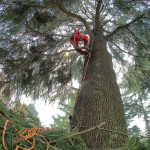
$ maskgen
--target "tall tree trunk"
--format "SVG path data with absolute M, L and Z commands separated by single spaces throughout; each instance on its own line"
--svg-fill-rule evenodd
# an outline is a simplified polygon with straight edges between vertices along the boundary
M 79 129 L 79 131 L 82 131 L 99 124 L 105 121 L 105 124 L 102 128 L 104 129 L 96 129 L 88 133 L 82 135 L 82 137 L 90 149 L 96 149 L 101 150 L 111 148 L 118 148 L 125 144 L 126 136 L 126 127 L 124 111 L 120 93 L 119 88 L 116 81 L 116 76 L 114 70 L 113 71 L 112 57 L 107 50 L 106 45 L 106 41 L 101 31 L 94 36 L 93 49 L 86 75 L 80 94 L 75 106 L 74 111 L 73 117 L 72 121 L 73 125 Z

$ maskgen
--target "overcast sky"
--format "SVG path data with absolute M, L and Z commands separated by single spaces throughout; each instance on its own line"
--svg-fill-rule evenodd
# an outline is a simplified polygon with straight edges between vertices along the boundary
M 22 96 L 21 101 L 22 105 L 24 103 L 28 105 L 31 103 L 35 104 L 35 107 L 38 113 L 38 116 L 43 126 L 49 127 L 49 124 L 53 123 L 52 115 L 53 117 L 53 114 L 56 118 L 57 114 L 62 115 L 64 115 L 64 113 L 58 109 L 58 104 L 56 101 L 54 104 L 50 104 L 46 103 L 45 105 L 45 101 L 41 99 L 39 100 L 34 101 L 36 102 L 32 101 L 31 100 L 31 99 L 24 96 Z

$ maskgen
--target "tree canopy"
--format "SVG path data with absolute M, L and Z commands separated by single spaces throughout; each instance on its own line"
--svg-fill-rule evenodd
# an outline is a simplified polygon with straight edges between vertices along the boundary
M 125 93 L 124 101 L 126 106 L 127 103 L 132 103 L 133 109 L 126 108 L 127 112 L 131 112 L 133 118 L 138 111 L 138 115 L 142 115 L 143 111 L 147 115 L 149 112 L 149 107 L 145 112 L 142 103 L 149 98 L 149 88 L 150 82 L 149 78 L 150 72 L 150 22 L 150 2 L 146 0 L 79 0 L 48 0 L 0 0 L 0 57 L 1 71 L 5 79 L 0 82 L 1 90 L 3 87 L 3 94 L 7 95 L 12 91 L 10 87 L 11 86 L 16 97 L 22 94 L 26 94 L 26 96 L 31 96 L 35 100 L 41 97 L 52 102 L 59 99 L 60 105 L 66 100 L 70 100 L 70 95 L 75 94 L 77 90 L 73 85 L 75 79 L 78 83 L 81 79 L 85 61 L 84 57 L 76 52 L 70 43 L 69 36 L 73 33 L 75 28 L 79 30 L 82 33 L 88 35 L 89 39 L 89 48 L 92 44 L 92 40 L 105 39 L 100 41 L 106 41 L 107 47 L 113 58 L 114 63 L 122 67 L 124 78 L 122 86 Z M 117 98 L 113 95 L 118 101 L 120 107 L 121 107 L 120 98 Z M 105 63 L 102 68 L 107 69 L 107 63 Z M 111 67 L 107 70 L 107 74 L 112 71 Z M 109 79 L 109 85 L 115 85 L 117 84 L 110 84 L 113 79 Z M 94 50 L 98 50 L 95 45 Z M 132 97 L 137 101 L 132 101 Z M 114 91 L 118 90 L 116 86 Z M 100 30 L 102 34 L 98 34 Z M 108 93 L 113 89 L 112 87 Z M 135 97 L 131 96 L 132 93 Z M 98 43 L 102 45 L 104 43 Z M 111 65 L 111 61 L 108 64 Z
M 149 27 L 149 13 L 148 6 L 150 5 L 148 1 L 127 0 L 99 1 L 100 2 L 87 0 L 83 1 L 78 0 L 74 1 L 59 1 L 61 0 L 45 1 L 35 0 L 23 1 L 15 0 L 17 1 L 7 0 L 9 1 L 1 0 L 1 17 L 0 19 L 1 23 L 0 61 L 3 72 L 8 81 L 14 84 L 16 90 L 25 94 L 30 95 L 35 99 L 41 97 L 55 99 L 59 94 L 61 99 L 64 99 L 66 91 L 73 92 L 72 83 L 72 79 L 79 79 L 80 81 L 84 61 L 82 57 L 76 54 L 69 43 L 69 36 L 75 27 L 81 31 L 86 30 L 90 38 L 92 37 L 92 30 L 96 30 L 96 28 L 101 27 L 108 41 L 108 46 L 114 57 L 116 59 L 125 66 L 129 66 L 130 62 L 125 58 L 130 56 L 132 60 L 132 65 L 136 63 L 135 68 L 143 69 L 145 65 L 143 66 L 145 59 L 149 60 Z M 99 11 L 98 16 L 95 16 L 95 11 Z

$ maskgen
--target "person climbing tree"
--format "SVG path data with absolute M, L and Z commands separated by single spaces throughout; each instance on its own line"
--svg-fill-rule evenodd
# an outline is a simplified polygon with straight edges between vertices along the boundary
M 89 53 L 86 51 L 84 51 L 80 48 L 79 47 L 78 43 L 79 45 L 79 41 L 84 41 L 84 45 L 85 47 L 88 43 L 88 36 L 84 35 L 81 35 L 79 31 L 76 29 L 74 29 L 74 33 L 70 36 L 70 41 L 73 46 L 75 49 L 76 50 L 78 50 L 76 51 L 82 54 L 86 55 Z

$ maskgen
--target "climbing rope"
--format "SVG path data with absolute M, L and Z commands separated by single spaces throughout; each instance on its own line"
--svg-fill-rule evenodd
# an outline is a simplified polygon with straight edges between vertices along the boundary
M 68 121 L 69 117 L 72 113 L 74 109 L 76 103 L 79 97 L 82 87 L 83 83 L 85 79 L 86 74 L 89 62 L 91 55 L 91 53 L 93 49 L 94 36 L 93 34 L 93 38 L 92 40 L 90 53 L 89 53 L 87 61 L 83 72 L 82 77 L 81 83 L 76 97 L 74 105 L 71 112 L 70 113 L 65 121 L 62 125 L 55 129 L 46 129 L 38 128 L 38 126 L 34 126 L 33 128 L 24 128 L 20 131 L 17 130 L 9 120 L 6 120 L 5 123 L 3 130 L 2 139 L 2 143 L 5 150 L 8 150 L 5 144 L 5 136 L 6 130 L 8 123 L 9 123 L 14 130 L 18 133 L 18 136 L 14 139 L 15 143 L 17 143 L 21 140 L 23 140 L 29 143 L 32 146 L 29 148 L 24 148 L 20 146 L 17 145 L 15 149 L 16 150 L 20 149 L 25 150 L 32 150 L 34 148 L 35 144 L 35 136 L 39 136 L 44 139 L 47 144 L 47 149 L 45 150 L 49 150 L 48 149 L 50 145 L 50 143 L 44 138 L 45 137 L 39 134 L 47 131 L 58 130 L 62 128 L 66 123 Z M 29 141 L 29 139 L 32 139 L 32 142 Z
M 84 29 L 81 34 L 82 36 L 86 30 L 87 29 Z
M 17 145 L 15 149 L 16 150 L 20 149 L 25 150 L 32 150 L 34 148 L 35 144 L 35 138 L 34 136 L 36 135 L 41 137 L 45 140 L 47 144 L 47 149 L 45 150 L 48 150 L 49 146 L 50 143 L 41 135 L 38 133 L 41 133 L 42 131 L 42 133 L 46 131 L 46 129 L 37 128 L 39 127 L 37 126 L 36 126 L 30 129 L 31 128 L 24 128 L 20 131 L 17 130 L 9 120 L 6 120 L 5 123 L 2 136 L 2 143 L 5 150 L 8 150 L 5 144 L 5 135 L 8 123 L 9 123 L 14 130 L 18 133 L 18 136 L 14 139 L 14 143 L 18 143 L 19 141 L 23 139 L 24 140 L 30 144 L 32 146 L 29 148 L 24 148 L 20 146 Z M 33 143 L 28 140 L 29 139 L 31 139 L 32 137 Z
M 79 90 L 76 97 L 74 105 L 75 106 L 76 103 L 80 94 L 82 87 L 83 83 L 85 79 L 86 74 L 89 62 L 91 55 L 91 53 L 93 49 L 94 36 L 93 34 L 93 39 L 92 40 L 90 53 L 89 53 L 87 62 L 83 71 L 83 73 L 80 85 Z M 74 107 L 73 108 L 74 111 Z

